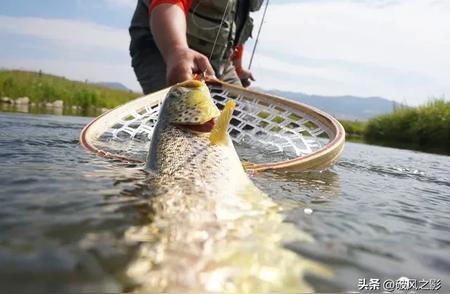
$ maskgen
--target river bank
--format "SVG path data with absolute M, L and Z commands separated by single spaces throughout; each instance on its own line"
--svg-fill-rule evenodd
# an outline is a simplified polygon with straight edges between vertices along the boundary
M 70 116 L 95 117 L 109 110 L 109 108 L 101 107 L 90 107 L 84 108 L 75 105 L 69 106 L 61 105 L 63 106 L 56 105 L 53 103 L 30 103 L 26 104 L 10 103 L 0 103 L 0 112 L 20 113 L 39 114 L 65 115 Z
M 368 122 L 365 130 L 364 137 L 368 142 L 382 143 L 385 145 L 398 147 L 407 146 L 411 146 L 408 148 L 440 153 L 450 154 L 450 102 L 443 99 L 435 99 L 417 107 L 400 107 L 396 109 L 391 113 L 375 117 Z
M 75 108 L 79 108 L 85 111 L 90 108 L 95 108 L 99 109 L 112 108 L 125 103 L 142 95 L 141 94 L 129 91 L 109 88 L 93 83 L 69 80 L 63 77 L 56 76 L 40 72 L 36 72 L 13 70 L 0 71 L 0 102 L 3 104 L 15 105 L 44 106 L 47 108 Z
M 421 146 L 405 142 L 388 141 L 381 139 L 367 139 L 366 131 L 368 122 L 354 121 L 340 120 L 341 123 L 346 131 L 346 142 L 358 143 L 382 146 L 421 151 L 432 153 L 448 155 L 450 152 L 443 148 L 421 148 Z M 89 107 L 84 109 L 80 107 L 73 106 L 57 107 L 49 106 L 49 104 L 37 104 L 31 103 L 27 105 L 21 104 L 10 104 L 0 103 L 0 112 L 21 113 L 53 115 L 75 116 L 88 117 L 95 117 L 110 109 L 104 108 Z
M 443 99 L 435 99 L 417 107 L 406 107 L 408 106 L 397 107 L 393 112 L 375 117 L 366 122 L 358 121 L 341 121 L 346 131 L 348 140 L 383 146 L 388 146 L 403 149 L 409 149 L 442 154 L 450 154 L 450 102 Z
M 0 71 L 0 111 L 45 114 L 88 116 L 97 116 L 110 109 L 123 104 L 142 95 L 142 94 L 121 90 L 111 89 L 94 84 L 68 80 L 64 78 L 37 72 L 11 70 L 9 71 Z M 362 121 L 356 121 L 340 120 L 346 131 L 348 141 L 416 150 L 434 153 L 450 154 L 450 102 L 441 99 L 431 101 L 424 105 L 417 107 L 399 107 L 391 113 L 375 117 L 366 122 Z

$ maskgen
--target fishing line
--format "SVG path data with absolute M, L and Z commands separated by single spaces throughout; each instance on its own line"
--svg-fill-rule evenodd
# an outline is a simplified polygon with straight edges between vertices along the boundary
M 220 32 L 227 14 L 228 9 L 230 1 L 228 1 L 224 10 L 220 24 L 217 26 L 206 27 L 199 24 L 194 16 L 197 10 L 201 3 L 201 1 L 199 1 L 194 8 L 191 16 L 193 24 L 199 28 L 203 29 L 204 30 L 214 30 L 218 28 L 218 30 L 214 41 L 213 46 L 208 59 L 211 60 L 213 54 L 217 43 Z M 201 71 L 200 76 L 201 74 L 201 79 L 205 80 L 206 72 L 208 70 L 204 69 L 206 70 Z
M 270 0 L 267 0 L 266 3 L 262 18 L 259 28 L 258 32 L 253 49 L 250 60 L 248 68 L 250 71 L 252 64 L 253 60 L 256 50 L 259 39 L 264 21 L 267 11 Z
M 209 58 L 209 60 L 211 60 L 213 53 L 215 49 L 218 38 L 220 34 L 221 29 L 223 25 L 226 14 L 227 16 L 227 12 L 229 5 L 230 1 L 227 1 L 227 4 L 224 11 L 220 25 L 214 42 L 213 45 Z

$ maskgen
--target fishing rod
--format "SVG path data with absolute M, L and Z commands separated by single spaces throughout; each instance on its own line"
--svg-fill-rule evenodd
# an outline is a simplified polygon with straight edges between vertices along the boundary
M 259 28 L 258 32 L 253 49 L 250 60 L 248 68 L 250 70 L 251 68 L 254 56 L 254 55 L 256 51 L 257 46 L 261 32 L 264 21 L 267 11 L 270 0 L 267 0 L 265 6 L 265 7 L 262 18 Z

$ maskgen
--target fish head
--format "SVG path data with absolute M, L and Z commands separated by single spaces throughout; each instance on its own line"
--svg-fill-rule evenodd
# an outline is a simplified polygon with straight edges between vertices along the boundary
M 204 81 L 194 80 L 189 80 L 184 82 L 177 84 L 171 88 L 166 98 L 164 110 L 162 114 L 169 123 L 182 126 L 200 126 L 212 121 L 220 115 L 220 111 L 214 103 L 211 97 L 209 90 Z

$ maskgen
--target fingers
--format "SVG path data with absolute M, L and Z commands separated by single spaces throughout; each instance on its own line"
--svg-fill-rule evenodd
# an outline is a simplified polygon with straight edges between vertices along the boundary
M 191 49 L 187 49 L 173 53 L 166 63 L 167 74 L 166 78 L 169 85 L 171 85 L 188 80 L 193 78 L 195 74 L 204 74 L 209 77 L 215 78 L 215 74 L 214 70 L 209 61 L 207 57 Z
M 196 73 L 201 73 L 205 72 L 205 75 L 214 77 L 215 75 L 214 69 L 212 67 L 207 57 L 201 54 L 197 54 L 194 59 L 194 65 L 193 72 Z
M 251 84 L 250 80 L 253 81 L 255 81 L 255 79 L 253 75 L 250 71 L 246 70 L 246 71 L 241 72 L 240 81 L 241 79 L 242 86 L 246 88 L 250 86 Z
M 184 69 L 180 67 L 175 67 L 168 71 L 167 76 L 167 81 L 169 85 L 173 85 L 187 80 L 192 79 L 192 75 L 189 70 Z

